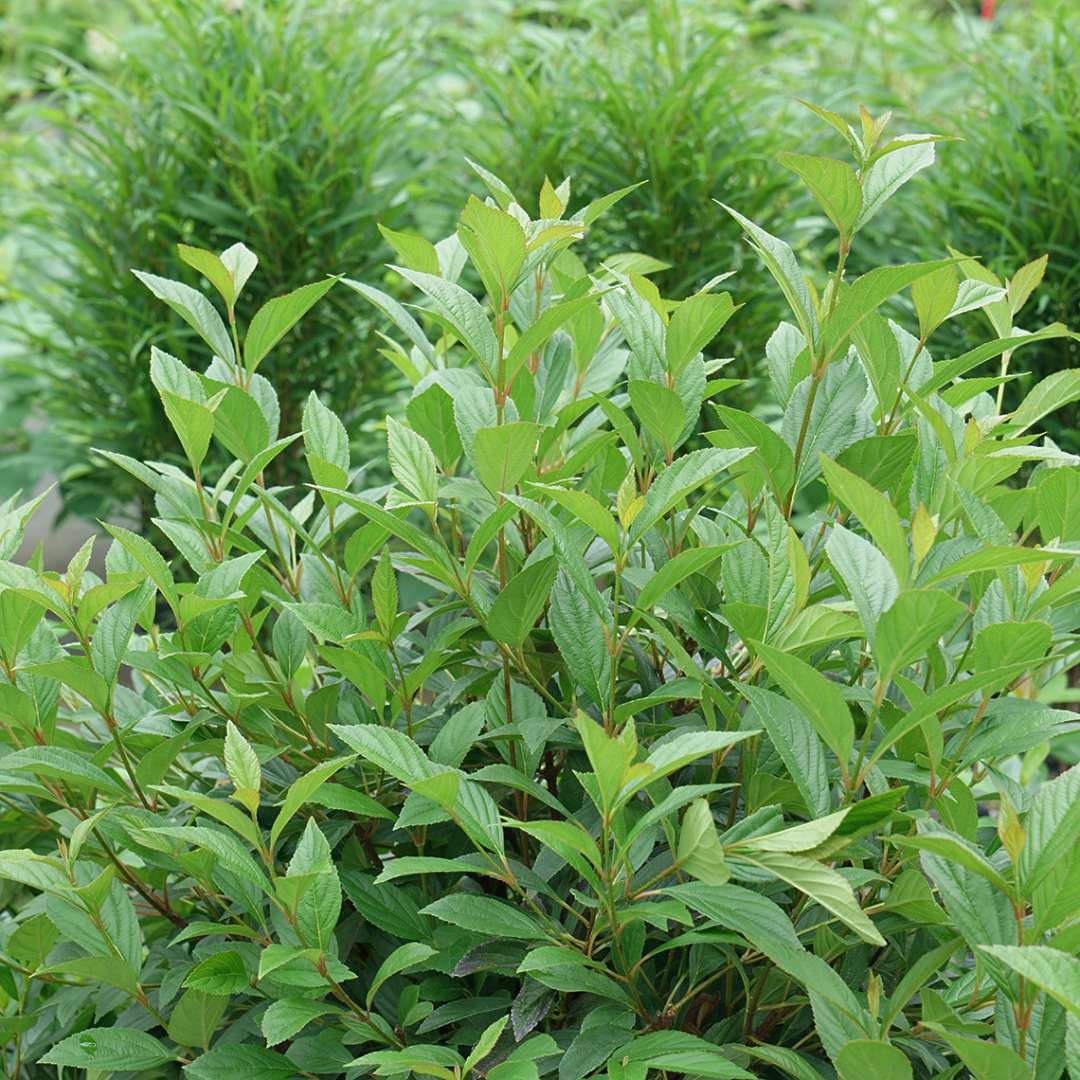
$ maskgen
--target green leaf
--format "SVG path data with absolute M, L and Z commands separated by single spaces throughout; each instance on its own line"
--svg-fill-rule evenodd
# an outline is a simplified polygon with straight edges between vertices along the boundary
M 398 597 L 397 584 L 390 556 L 389 549 L 384 549 L 376 565 L 371 582 L 372 603 L 377 622 L 384 638 L 388 640 L 393 640 L 398 611 Z
M 752 861 L 804 893 L 834 915 L 858 934 L 865 941 L 882 947 L 886 942 L 869 918 L 861 909 L 847 880 L 836 871 L 807 857 L 782 853 L 756 851 L 752 854 Z
M 462 1075 L 465 1075 L 493 1050 L 510 1017 L 505 1016 L 498 1019 L 488 1026 L 480 1035 L 462 1067 Z
M 822 333 L 821 360 L 826 364 L 836 357 L 846 343 L 851 333 L 885 301 L 920 278 L 954 262 L 954 260 L 946 259 L 888 267 L 878 267 L 856 279 L 850 287 L 841 291 L 837 302 Z
M 944 591 L 931 589 L 917 589 L 901 593 L 879 619 L 874 645 L 874 651 L 878 667 L 879 685 L 885 686 L 898 671 L 909 663 L 923 658 L 930 647 L 955 624 L 965 610 L 965 606 Z
M 323 297 L 336 282 L 337 278 L 328 279 L 303 286 L 284 296 L 274 298 L 266 302 L 253 317 L 244 340 L 244 367 L 249 374 L 254 372 L 262 360 L 269 352 L 315 303 Z
M 492 378 L 497 368 L 499 351 L 498 342 L 483 309 L 477 300 L 463 288 L 437 276 L 397 266 L 390 267 L 427 295 L 433 301 L 435 314 L 474 354 Z
M 1080 540 L 1080 470 L 1074 469 L 1057 468 L 1049 471 L 1039 484 L 1037 491 L 1039 530 L 1044 542 L 1049 543 L 1056 540 L 1066 542 Z
M 349 726 L 331 725 L 331 729 L 348 745 L 385 772 L 410 786 L 419 780 L 426 779 L 444 770 L 436 768 L 417 744 L 403 733 L 391 728 L 384 728 L 371 724 Z
M 919 335 L 921 341 L 926 341 L 937 327 L 948 318 L 956 302 L 960 284 L 955 266 L 947 265 L 917 280 L 912 286 L 912 296 L 919 322 Z
M 812 345 L 818 341 L 818 319 L 805 277 L 790 246 L 778 238 L 768 233 L 733 209 L 721 203 L 722 207 L 739 223 L 780 288 L 792 311 L 805 340 Z
M 885 495 L 863 479 L 822 454 L 821 465 L 826 481 L 834 496 L 858 517 L 859 521 L 889 561 L 901 585 L 906 583 L 909 573 L 909 560 L 908 545 L 898 512 Z
M 184 1068 L 185 1080 L 300 1080 L 300 1072 L 285 1056 L 263 1048 L 248 1044 L 230 1044 L 218 1047 L 198 1057 Z
M 177 244 L 177 251 L 182 261 L 202 274 L 215 288 L 230 308 L 235 302 L 237 290 L 233 276 L 220 257 L 210 251 L 183 244 Z
M 280 808 L 271 828 L 270 837 L 270 851 L 274 849 L 283 830 L 302 805 L 308 802 L 335 773 L 356 759 L 351 755 L 323 762 L 299 777 L 290 785 Z
M 724 851 L 719 839 L 712 811 L 707 800 L 703 798 L 692 801 L 684 814 L 680 830 L 676 858 L 680 870 L 709 885 L 722 885 L 730 878 L 730 871 L 724 859 Z
M 40 1059 L 41 1063 L 65 1067 L 101 1071 L 139 1071 L 152 1068 L 174 1059 L 175 1055 L 153 1036 L 138 1030 L 115 1027 L 87 1028 L 61 1041 Z
M 729 294 L 697 293 L 681 303 L 675 310 L 667 327 L 665 343 L 665 356 L 667 371 L 676 378 L 683 370 L 716 336 L 736 309 Z
M 790 698 L 812 722 L 817 732 L 825 743 L 836 754 L 845 777 L 854 742 L 854 724 L 848 707 L 838 686 L 802 660 L 759 642 L 749 640 L 748 644 L 759 657 L 771 675 Z
M 922 142 L 900 147 L 875 161 L 865 170 L 862 179 L 863 206 L 855 226 L 856 230 L 862 229 L 880 210 L 887 200 L 903 185 L 919 172 L 933 164 L 935 157 L 933 142 Z
M 774 901 L 759 893 L 738 885 L 707 885 L 700 882 L 665 888 L 663 892 L 678 899 L 713 922 L 744 935 L 753 945 L 767 939 L 794 949 L 802 949 L 790 920 L 782 908 Z
M 317 455 L 337 468 L 347 474 L 350 462 L 348 435 L 342 422 L 334 412 L 325 406 L 313 390 L 305 402 L 303 414 L 303 439 L 308 453 Z
M 1061 950 L 1045 946 L 982 946 L 982 950 L 994 956 L 1029 981 L 1043 990 L 1076 1016 L 1080 1016 L 1080 959 Z
M 646 1034 L 638 1035 L 617 1050 L 612 1057 L 614 1062 L 639 1063 L 649 1069 L 667 1070 L 694 1076 L 719 1078 L 719 1080 L 754 1080 L 753 1076 L 726 1058 L 721 1049 L 703 1038 L 682 1031 L 655 1031 Z
M 1054 868 L 1067 858 L 1073 858 L 1080 833 L 1080 766 L 1074 766 L 1053 780 L 1042 784 L 1036 793 L 1024 821 L 1027 839 L 1018 867 L 1023 895 L 1031 897 L 1040 884 Z
M 636 379 L 629 382 L 628 389 L 631 403 L 642 426 L 665 451 L 671 451 L 677 443 L 686 423 L 682 401 L 675 391 L 657 383 Z
M 612 666 L 603 623 L 573 580 L 563 571 L 556 577 L 551 593 L 551 602 L 548 614 L 548 623 L 562 658 L 575 684 L 583 688 L 595 704 L 603 708 L 610 706 L 610 688 L 612 676 Z
M 184 980 L 184 986 L 198 989 L 210 994 L 225 995 L 242 992 L 250 988 L 250 980 L 240 954 L 234 951 L 223 951 L 212 955 L 195 966 Z
M 501 307 L 513 290 L 526 258 L 526 239 L 521 225 L 516 218 L 502 209 L 487 204 L 471 195 L 460 217 L 459 238 L 484 282 L 485 288 L 497 307 Z
M 548 306 L 535 321 L 524 330 L 511 347 L 506 360 L 506 385 L 512 385 L 518 374 L 531 355 L 539 353 L 557 330 L 584 310 L 597 302 L 597 293 L 586 294 Z
M 642 507 L 632 522 L 627 539 L 627 547 L 632 546 L 673 508 L 693 491 L 712 480 L 720 473 L 752 452 L 751 448 L 721 449 L 714 448 L 693 451 L 678 458 L 658 476 L 649 488 Z
M 1070 332 L 1062 323 L 1053 323 L 1035 332 L 1027 333 L 1018 330 L 1007 336 L 977 346 L 957 358 L 938 362 L 934 365 L 933 376 L 916 388 L 923 397 L 937 391 L 987 360 L 994 358 L 1007 351 L 1013 352 L 1022 347 L 1042 341 L 1069 336 Z
M 846 808 L 820 818 L 745 841 L 755 851 L 777 852 L 788 854 L 809 851 L 825 843 L 841 825 L 847 815 L 850 808 Z
M 892 842 L 902 847 L 928 851 L 935 855 L 958 864 L 988 881 L 996 888 L 1010 896 L 1015 896 L 1015 889 L 990 862 L 979 848 L 960 837 L 940 828 L 934 828 L 913 837 L 895 837 Z
M 29 747 L 0 756 L 0 772 L 28 772 L 69 783 L 81 789 L 96 788 L 115 796 L 124 794 L 126 790 L 101 768 L 74 751 L 57 747 Z
M 842 1048 L 836 1059 L 837 1069 L 841 1080 L 911 1080 L 913 1074 L 911 1064 L 900 1049 L 887 1043 L 868 1040 L 851 1040 Z
M 385 982 L 395 975 L 415 968 L 437 954 L 435 949 L 423 943 L 417 942 L 408 942 L 395 949 L 382 963 L 370 983 L 365 1000 L 366 1007 L 370 1009 L 378 991 Z
M 636 740 L 633 725 L 628 723 L 621 737 L 610 735 L 586 714 L 578 709 L 574 722 L 595 777 L 603 808 L 608 811 L 613 809 L 636 749 Z
M 338 1011 L 336 1007 L 326 1002 L 304 998 L 285 998 L 273 1002 L 262 1015 L 260 1027 L 268 1048 L 290 1040 L 312 1021 L 329 1013 Z
M 695 731 L 676 736 L 665 741 L 651 750 L 619 795 L 619 805 L 624 805 L 634 794 L 691 762 L 707 755 L 723 755 L 735 744 L 760 734 L 759 729 L 735 731 Z M 623 739 L 633 736 L 629 725 L 619 737 Z
M 166 561 L 149 542 L 142 537 L 120 526 L 105 524 L 105 528 L 146 572 L 175 612 L 178 605 L 178 594 L 172 574 Z
M 613 553 L 619 549 L 618 530 L 614 519 L 609 511 L 602 506 L 598 500 L 587 492 L 583 491 L 542 484 L 531 484 L 531 488 L 542 492 L 595 532 L 608 546 Z
M 973 1080 L 1032 1080 L 1032 1071 L 1016 1052 L 1005 1045 L 957 1035 L 946 1031 L 943 1036 L 969 1071 Z
M 717 545 L 686 549 L 662 564 L 656 572 L 646 581 L 638 595 L 635 605 L 641 612 L 649 611 L 672 589 L 685 579 L 696 573 L 702 572 L 711 565 L 725 552 L 735 545 Z
M 1011 429 L 1021 432 L 1032 426 L 1049 413 L 1080 399 L 1080 369 L 1054 371 L 1042 380 L 1027 394 L 1022 403 L 1009 419 Z
M 227 720 L 226 733 L 224 744 L 224 758 L 226 770 L 236 789 L 234 797 L 245 805 L 253 813 L 257 811 L 259 804 L 259 794 L 262 778 L 261 766 L 257 755 L 252 747 L 232 722 Z
M 510 423 L 476 429 L 472 450 L 472 457 L 477 476 L 489 491 L 496 494 L 512 491 L 534 464 L 540 427 L 536 424 L 525 421 L 517 421 Z
M 414 234 L 396 231 L 379 224 L 378 229 L 382 236 L 393 248 L 400 262 L 412 269 L 437 276 L 440 270 L 438 254 L 434 245 L 424 237 Z
M 207 1048 L 227 1009 L 229 1002 L 228 996 L 212 994 L 190 987 L 179 999 L 169 1018 L 167 1032 L 170 1038 L 182 1046 Z
M 133 275 L 157 297 L 179 314 L 184 321 L 196 331 L 217 356 L 231 365 L 237 362 L 230 336 L 218 312 L 202 294 L 186 285 L 145 272 L 132 270 Z
M 810 814 L 816 817 L 825 815 L 831 806 L 828 772 L 824 751 L 818 736 L 804 714 L 791 702 L 779 695 L 748 684 L 740 684 L 736 690 L 748 699 L 747 720 L 765 730 L 771 743 L 780 755 Z
M 333 604 L 320 602 L 282 604 L 283 609 L 292 612 L 315 637 L 322 641 L 341 643 L 351 636 L 361 632 L 364 628 L 358 617 L 351 611 Z
M 779 163 L 793 171 L 802 178 L 818 203 L 843 237 L 851 237 L 863 205 L 863 198 L 858 177 L 850 165 L 836 159 L 792 153 L 783 153 L 778 157 Z
M 410 428 L 387 415 L 386 420 L 387 428 L 389 463 L 394 478 L 419 502 L 433 504 L 437 502 L 438 496 L 437 463 L 433 452 L 425 439 Z
M 461 928 L 490 937 L 500 937 L 518 940 L 540 940 L 548 936 L 542 926 L 530 915 L 523 910 L 487 896 L 473 894 L 453 893 L 440 898 L 421 910 L 421 914 L 429 915 Z
M 523 645 L 547 601 L 558 567 L 557 559 L 552 556 L 529 563 L 511 579 L 495 598 L 485 620 L 485 624 L 493 639 L 516 649 Z

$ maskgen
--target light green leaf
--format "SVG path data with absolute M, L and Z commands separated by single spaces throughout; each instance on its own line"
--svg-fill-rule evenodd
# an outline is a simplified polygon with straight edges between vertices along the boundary
M 722 885 L 730 878 L 730 871 L 724 859 L 724 850 L 719 839 L 712 811 L 706 799 L 700 798 L 692 801 L 684 814 L 680 829 L 676 857 L 680 870 L 709 885 Z
M 335 773 L 355 760 L 355 756 L 350 755 L 326 761 L 300 776 L 290 785 L 280 808 L 271 828 L 270 837 L 270 851 L 274 849 L 284 828 L 300 808 L 314 796 L 319 790 Z
M 395 975 L 414 968 L 437 954 L 435 949 L 421 942 L 408 942 L 395 949 L 383 962 L 373 977 L 365 999 L 366 1008 L 370 1009 L 380 987 L 389 979 Z
M 667 327 L 665 346 L 665 359 L 668 372 L 676 378 L 683 370 L 716 336 L 736 309 L 729 294 L 697 293 L 681 303 L 675 310 Z M 635 410 L 641 415 L 635 403 Z
M 299 1080 L 300 1072 L 285 1056 L 251 1044 L 229 1044 L 220 1046 L 198 1057 L 190 1064 L 184 1067 L 184 1080 Z
M 887 1043 L 868 1040 L 852 1040 L 842 1048 L 836 1059 L 837 1068 L 841 1080 L 911 1080 L 913 1074 L 911 1064 L 900 1049 Z
M 207 1048 L 229 1004 L 228 996 L 207 993 L 200 989 L 188 988 L 179 999 L 169 1018 L 167 1032 L 170 1038 L 182 1046 Z
M 337 278 L 328 279 L 303 286 L 286 295 L 274 298 L 265 303 L 253 317 L 244 340 L 244 366 L 249 374 L 254 372 L 262 360 L 269 352 L 315 303 L 323 297 L 336 282 Z
M 482 307 L 476 299 L 462 287 L 437 276 L 397 266 L 390 267 L 427 295 L 434 303 L 434 313 L 474 354 L 492 377 L 496 371 L 499 351 L 496 337 Z
M 518 940 L 540 940 L 547 936 L 542 926 L 530 915 L 521 909 L 490 897 L 476 894 L 454 893 L 440 898 L 421 910 L 421 914 L 429 915 L 456 926 L 489 937 L 500 937 Z
M 861 909 L 847 880 L 836 871 L 807 857 L 782 853 L 755 851 L 751 857 L 753 862 L 804 893 L 838 918 L 858 934 L 865 941 L 882 947 L 886 942 L 869 918 Z
M 856 230 L 863 228 L 878 212 L 889 198 L 904 184 L 920 171 L 934 163 L 935 151 L 933 142 L 924 142 L 900 147 L 874 161 L 862 176 L 863 205 L 855 226 Z
M 231 721 L 227 721 L 226 735 L 224 742 L 224 758 L 227 772 L 236 789 L 234 797 L 245 805 L 254 813 L 258 808 L 262 776 L 261 767 L 258 757 L 251 745 Z
M 389 464 L 395 479 L 417 500 L 424 503 L 434 504 L 438 497 L 437 463 L 433 452 L 425 439 L 409 427 L 387 415 L 386 420 L 387 429 Z
M 904 666 L 925 656 L 928 649 L 955 624 L 965 610 L 964 605 L 943 591 L 932 589 L 916 589 L 901 593 L 879 620 L 874 645 L 874 651 L 878 666 L 879 684 L 883 686 Z
M 218 312 L 202 294 L 186 285 L 145 272 L 132 270 L 133 275 L 158 298 L 166 303 L 192 327 L 213 351 L 218 356 L 231 365 L 237 363 L 230 336 Z
M 1080 1016 L 1080 959 L 1061 950 L 1044 945 L 983 945 L 983 951 L 997 958 L 1064 1005 L 1073 1015 Z
M 771 742 L 783 760 L 789 774 L 799 790 L 810 813 L 815 816 L 825 816 L 831 806 L 828 772 L 824 751 L 818 736 L 804 714 L 790 701 L 782 696 L 748 684 L 739 684 L 736 689 L 748 700 L 747 720 L 765 729 Z
M 818 319 L 805 277 L 790 246 L 780 239 L 770 234 L 731 208 L 721 203 L 724 209 L 739 223 L 780 288 L 792 311 L 805 340 L 813 345 L 818 341 Z
M 527 421 L 517 421 L 510 423 L 476 429 L 472 449 L 472 458 L 477 475 L 492 494 L 511 492 L 535 463 L 538 436 L 540 429 L 538 425 Z
M 631 403 L 642 426 L 665 451 L 673 450 L 686 424 L 682 401 L 675 391 L 657 383 L 635 378 L 627 384 Z
M 174 1059 L 175 1055 L 153 1036 L 138 1030 L 115 1027 L 87 1028 L 61 1041 L 40 1059 L 41 1063 L 65 1067 L 101 1071 L 139 1071 L 152 1068 Z
M 558 568 L 557 558 L 553 556 L 530 563 L 511 579 L 495 598 L 485 620 L 485 624 L 493 639 L 515 649 L 520 648 L 527 638 L 546 603 Z
M 273 1002 L 262 1015 L 260 1027 L 268 1048 L 272 1047 L 291 1039 L 312 1021 L 329 1013 L 338 1011 L 334 1005 L 321 1001 L 298 997 L 281 999 Z
M 924 276 L 952 263 L 954 260 L 946 259 L 887 267 L 878 267 L 859 277 L 848 288 L 841 290 L 838 300 L 823 330 L 820 354 L 823 363 L 828 363 L 840 353 L 852 332 L 886 300 Z
M 771 675 L 791 699 L 811 721 L 822 739 L 836 755 L 845 777 L 854 742 L 854 724 L 848 707 L 838 686 L 804 661 L 759 642 L 752 641 L 747 643 L 759 657 Z
M 1070 369 L 1053 372 L 1042 380 L 1027 394 L 1022 403 L 1010 417 L 1010 426 L 1018 432 L 1022 432 L 1036 423 L 1046 415 L 1068 404 L 1080 399 L 1080 369 Z
M 850 237 L 862 209 L 863 198 L 858 177 L 852 167 L 845 162 L 835 159 L 787 152 L 778 156 L 779 163 L 793 171 L 803 179 L 818 203 L 843 237 Z
M 909 573 L 909 560 L 908 545 L 898 512 L 886 496 L 863 479 L 822 454 L 821 465 L 826 481 L 834 496 L 855 515 L 890 563 L 901 585 L 906 583 Z

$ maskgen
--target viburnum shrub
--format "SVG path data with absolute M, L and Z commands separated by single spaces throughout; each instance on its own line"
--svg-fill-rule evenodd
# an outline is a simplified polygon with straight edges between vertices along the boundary
M 1054 372 L 1007 414 L 983 365 L 1030 342 L 1067 335 L 1062 325 L 1011 332 L 959 357 L 932 359 L 934 331 L 978 308 L 1018 311 L 1026 288 L 986 283 L 966 257 L 879 268 L 848 282 L 843 268 L 857 231 L 932 155 L 933 135 L 891 137 L 866 113 L 859 128 L 817 109 L 845 138 L 855 162 L 784 154 L 838 230 L 838 261 L 828 283 L 807 281 L 784 241 L 732 211 L 792 309 L 765 357 L 776 423 L 724 406 L 723 362 L 705 356 L 737 305 L 716 287 L 670 302 L 624 260 L 587 270 L 572 246 L 622 191 L 569 214 L 570 184 L 544 184 L 535 221 L 494 176 L 441 243 L 390 233 L 420 314 L 365 283 L 331 280 L 268 303 L 238 333 L 236 313 L 257 260 L 246 248 L 185 254 L 217 291 L 225 312 L 191 288 L 144 275 L 145 284 L 193 325 L 213 356 L 201 374 L 155 350 L 149 372 L 191 468 L 112 458 L 154 490 L 160 527 L 185 564 L 170 566 L 147 539 L 113 526 L 102 579 L 89 571 L 90 543 L 62 574 L 0 563 L 3 882 L 0 994 L 8 1076 L 55 1076 L 54 1068 L 222 1080 L 362 1075 L 635 1080 L 663 1076 L 1057 1079 L 1080 1052 L 1080 768 L 1053 775 L 1052 741 L 1077 723 L 1039 694 L 1075 657 L 1080 611 L 1080 467 L 1038 433 L 1039 421 L 1080 394 L 1080 372 Z M 274 392 L 257 367 L 325 289 L 355 290 L 387 319 L 387 353 L 414 384 L 398 415 L 387 417 L 388 464 L 350 462 L 346 429 L 314 395 L 298 433 L 279 434 Z M 266 486 L 267 466 L 301 439 L 312 482 L 298 491 Z M 6 508 L 2 555 L 11 558 L 31 507 Z M 909 288 L 914 315 L 892 323 L 878 310 Z M 202 470 L 212 438 L 236 461 L 212 476 Z

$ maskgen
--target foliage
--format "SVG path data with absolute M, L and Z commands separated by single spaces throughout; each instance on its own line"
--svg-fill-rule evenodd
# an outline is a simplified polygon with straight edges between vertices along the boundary
M 107 30 L 124 24 L 125 5 L 115 0 L 100 0 L 94 4 L 86 0 L 3 0 L 0 4 L 0 110 L 11 101 L 23 98 L 53 84 L 60 75 L 55 64 L 42 62 L 42 48 L 56 49 L 83 62 L 107 67 L 114 57 Z
M 184 358 L 195 341 L 181 320 L 157 303 L 128 272 L 132 265 L 197 286 L 201 277 L 172 253 L 176 241 L 221 250 L 242 239 L 258 245 L 263 269 L 248 289 L 256 302 L 284 294 L 331 271 L 369 274 L 385 254 L 374 222 L 399 223 L 403 193 L 422 180 L 428 152 L 412 135 L 417 112 L 401 103 L 417 72 L 410 35 L 419 31 L 377 4 L 233 5 L 171 2 L 144 4 L 139 21 L 118 41 L 124 58 L 113 78 L 78 67 L 34 116 L 57 137 L 33 140 L 42 159 L 24 164 L 38 189 L 24 229 L 25 268 L 20 277 L 24 303 L 13 313 L 22 361 L 7 367 L 27 380 L 26 393 L 65 444 L 58 467 L 68 508 L 94 517 L 143 497 L 143 488 L 117 478 L 111 466 L 85 453 L 90 446 L 149 460 L 181 461 L 153 391 L 145 384 L 142 352 L 148 339 Z M 358 433 L 368 410 L 379 405 L 387 387 L 369 328 L 350 306 L 332 299 L 323 314 L 285 342 L 272 361 L 285 425 L 295 427 L 311 387 L 330 396 Z M 295 477 L 299 464 L 288 453 L 278 461 L 278 477 Z
M 952 61 L 960 66 L 960 91 L 971 105 L 962 113 L 958 133 L 965 137 L 928 181 L 925 197 L 927 225 L 914 236 L 902 230 L 898 238 L 913 251 L 925 244 L 929 235 L 947 236 L 958 250 L 980 254 L 988 267 L 1004 279 L 1036 255 L 1048 255 L 1044 281 L 1036 299 L 1043 320 L 1069 320 L 1080 308 L 1080 275 L 1075 254 L 1080 246 L 1080 204 L 1074 179 L 1080 164 L 1080 35 L 1063 10 L 1038 17 L 1025 12 L 999 33 L 966 48 Z M 1034 381 L 1058 369 L 1062 363 L 1061 350 L 1048 346 L 1036 348 L 1025 363 Z M 1070 451 L 1078 451 L 1076 406 L 1062 410 L 1050 432 Z M 954 338 L 958 348 L 975 345 L 973 334 Z M 1065 362 L 1075 366 L 1078 352 L 1072 344 Z M 942 108 L 953 112 L 955 100 Z
M 114 526 L 103 580 L 88 571 L 89 544 L 62 574 L 0 562 L 3 831 L 2 1016 L 9 1074 L 50 1077 L 52 1067 L 217 1078 L 360 1074 L 635 1080 L 653 1076 L 932 1077 L 1059 1077 L 1080 1033 L 1076 928 L 1080 769 L 1039 783 L 1048 743 L 1075 728 L 1074 715 L 1038 703 L 1038 689 L 1075 660 L 1080 590 L 1080 466 L 1037 436 L 1042 419 L 1080 395 L 1076 370 L 1052 374 L 1005 414 L 985 365 L 1034 341 L 1066 338 L 1061 324 L 1013 332 L 956 358 L 931 359 L 937 329 L 1012 300 L 951 257 L 845 275 L 848 252 L 872 213 L 925 164 L 934 135 L 892 137 L 866 112 L 857 128 L 823 109 L 855 160 L 784 154 L 836 229 L 839 260 L 828 282 L 806 278 L 787 243 L 731 210 L 791 309 L 769 344 L 769 381 L 781 418 L 774 426 L 724 403 L 729 386 L 711 343 L 741 311 L 714 285 L 673 304 L 640 274 L 586 268 L 572 246 L 627 190 L 568 212 L 569 189 L 544 185 L 533 220 L 494 176 L 441 244 L 396 233 L 397 273 L 424 298 L 419 318 L 368 282 L 327 279 L 312 322 L 342 297 L 378 310 L 413 389 L 403 412 L 385 420 L 390 483 L 372 487 L 350 461 L 348 429 L 313 393 L 299 431 L 280 436 L 274 390 L 258 369 L 316 297 L 310 290 L 256 307 L 242 346 L 225 328 L 261 273 L 247 247 L 186 252 L 219 296 L 139 274 L 205 343 L 200 371 L 152 348 L 149 377 L 187 454 L 187 470 L 110 456 L 154 491 L 160 528 L 181 555 L 171 567 L 146 539 Z M 309 487 L 270 486 L 267 468 L 292 445 L 304 448 Z M 31 507 L 7 508 L 2 554 L 10 557 Z M 882 312 L 908 289 L 916 316 L 910 332 Z M 483 303 L 457 284 L 466 267 L 483 283 Z M 236 460 L 219 471 L 210 443 Z
M 735 223 L 705 219 L 699 209 L 713 198 L 739 197 L 745 213 L 791 221 L 805 206 L 792 185 L 772 162 L 784 144 L 784 122 L 791 109 L 791 95 L 781 95 L 778 82 L 762 72 L 763 58 L 774 56 L 768 36 L 775 28 L 741 4 L 715 5 L 659 0 L 631 10 L 568 4 L 561 19 L 539 39 L 517 30 L 518 48 L 477 56 L 469 49 L 467 69 L 482 111 L 476 123 L 472 96 L 463 103 L 462 145 L 517 191 L 538 191 L 544 178 L 573 177 L 577 195 L 588 202 L 631 180 L 644 181 L 642 188 L 612 210 L 585 241 L 585 250 L 596 259 L 627 250 L 650 256 L 660 289 L 680 298 L 689 295 L 734 262 L 741 288 L 762 298 L 734 330 L 730 350 L 741 360 L 743 374 L 752 374 L 764 342 L 779 316 L 758 263 L 741 255 Z

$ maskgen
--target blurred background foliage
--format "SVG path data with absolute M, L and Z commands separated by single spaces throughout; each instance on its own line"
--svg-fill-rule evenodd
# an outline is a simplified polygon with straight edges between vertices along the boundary
M 65 512 L 91 518 L 126 512 L 138 522 L 153 510 L 91 446 L 164 461 L 177 454 L 145 372 L 150 341 L 197 365 L 203 359 L 183 324 L 163 318 L 160 305 L 129 275 L 132 266 L 199 284 L 175 254 L 176 241 L 219 250 L 241 239 L 259 254 L 261 269 L 249 307 L 334 271 L 396 289 L 377 224 L 444 236 L 465 192 L 480 190 L 467 158 L 501 176 L 525 203 L 535 197 L 543 178 L 572 178 L 575 205 L 638 180 L 649 181 L 607 215 L 591 242 L 596 250 L 638 252 L 655 259 L 653 276 L 665 295 L 684 296 L 720 272 L 736 270 L 731 291 L 748 306 L 724 331 L 743 405 L 754 402 L 765 342 L 782 313 L 758 301 L 764 273 L 713 199 L 729 202 L 803 251 L 827 226 L 773 160 L 781 145 L 832 153 L 827 136 L 808 144 L 799 97 L 842 111 L 893 109 L 899 128 L 961 135 L 869 231 L 863 255 L 877 262 L 936 257 L 949 243 L 1004 275 L 1046 251 L 1047 276 L 1025 317 L 1033 326 L 1056 319 L 1075 323 L 1080 293 L 1080 35 L 1070 0 L 1003 0 L 988 21 L 976 2 L 835 0 L 489 0 L 475 5 L 429 0 L 0 0 L 0 437 L 7 460 L 0 487 L 27 489 L 48 473 L 59 478 Z M 337 290 L 274 354 L 285 431 L 313 386 L 346 417 L 355 442 L 379 438 L 378 420 L 399 387 L 368 311 Z M 1076 361 L 1051 341 L 1025 354 L 1032 379 Z M 1052 434 L 1066 449 L 1080 450 L 1074 413 Z M 958 320 L 957 352 L 969 344 Z

